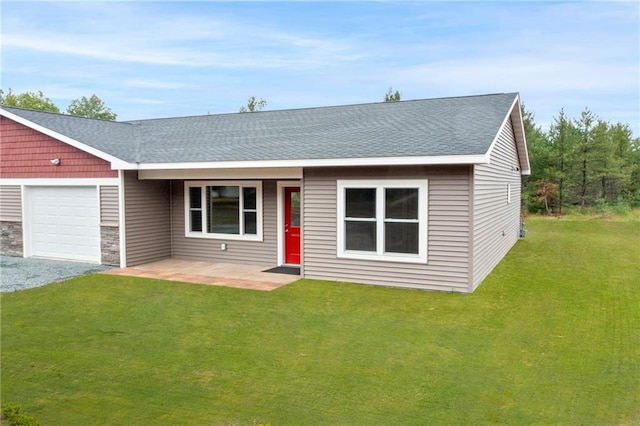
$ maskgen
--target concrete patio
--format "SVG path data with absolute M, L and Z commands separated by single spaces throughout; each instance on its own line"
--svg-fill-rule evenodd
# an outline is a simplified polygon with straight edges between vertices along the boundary
M 273 266 L 220 263 L 171 258 L 155 262 L 136 266 L 105 271 L 103 274 L 150 278 L 191 283 L 267 291 L 273 290 L 300 279 L 300 275 L 264 272 Z

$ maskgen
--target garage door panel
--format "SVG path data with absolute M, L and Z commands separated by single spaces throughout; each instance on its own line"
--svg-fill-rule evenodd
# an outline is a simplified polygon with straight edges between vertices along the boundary
M 98 193 L 96 187 L 28 187 L 29 206 L 28 217 L 30 228 L 31 254 L 34 256 L 87 261 L 100 261 L 100 238 Z

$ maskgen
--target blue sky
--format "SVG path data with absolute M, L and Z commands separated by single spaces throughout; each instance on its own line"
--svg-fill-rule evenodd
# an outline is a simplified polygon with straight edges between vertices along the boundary
M 2 7 L 2 88 L 20 92 L 41 90 L 64 111 L 72 99 L 96 94 L 118 115 L 118 120 L 235 112 L 252 96 L 267 99 L 269 110 L 381 101 L 390 85 L 401 92 L 403 100 L 517 91 L 527 107 L 535 113 L 537 123 L 546 128 L 562 107 L 569 116 L 577 118 L 585 106 L 604 120 L 628 123 L 636 136 L 640 136 L 640 6 L 638 2 L 361 2 L 178 2 L 156 1 L 132 2 L 4 1 Z

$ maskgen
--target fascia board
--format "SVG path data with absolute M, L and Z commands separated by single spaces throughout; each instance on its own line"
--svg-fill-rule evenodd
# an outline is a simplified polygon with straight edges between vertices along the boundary
M 201 180 L 214 179 L 300 179 L 304 176 L 302 167 L 288 168 L 280 167 L 278 168 L 231 168 L 203 169 L 199 168 L 183 169 L 138 170 L 138 179 L 142 180 L 149 179 L 199 179 Z
M 514 114 L 516 115 L 518 124 L 522 132 L 522 139 L 518 138 L 516 134 L 515 138 L 517 147 L 524 152 L 526 164 L 521 165 L 521 175 L 530 175 L 530 165 L 526 141 L 524 133 L 524 126 L 520 109 L 519 95 L 516 95 L 509 110 L 499 128 L 486 154 L 488 164 L 491 154 L 506 123 L 512 116 Z
M 311 159 L 277 160 L 235 161 L 207 162 L 152 163 L 129 164 L 132 170 L 161 170 L 184 169 L 199 169 L 244 168 L 248 169 L 255 168 L 328 167 L 357 166 L 379 166 L 402 165 L 450 165 L 473 164 L 486 164 L 488 156 L 484 154 L 471 155 L 427 156 L 402 157 L 343 158 L 337 159 Z
M 526 138 L 524 127 L 523 119 L 521 111 L 519 99 L 519 94 L 516 99 L 517 103 L 517 109 L 514 105 L 512 108 L 511 114 L 515 114 L 522 133 L 521 147 L 525 157 L 525 164 L 521 165 L 522 175 L 530 175 L 531 172 L 530 167 L 530 163 Z
M 498 141 L 500 135 L 506 123 L 510 118 L 514 107 L 518 104 L 518 96 L 516 95 L 512 104 L 504 118 L 495 135 L 486 154 L 489 158 L 493 150 Z

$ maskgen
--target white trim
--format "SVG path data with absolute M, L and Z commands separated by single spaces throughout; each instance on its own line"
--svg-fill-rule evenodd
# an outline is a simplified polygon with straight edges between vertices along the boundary
M 0 179 L 0 185 L 14 185 L 37 186 L 118 186 L 120 182 L 119 178 L 10 178 L 6 179 Z
M 284 192 L 286 187 L 300 187 L 301 193 L 302 195 L 302 188 L 301 181 L 278 181 L 277 184 L 277 265 L 280 266 L 284 265 L 285 253 L 284 224 L 285 219 L 284 198 Z M 301 231 L 301 256 L 302 254 L 302 241 L 303 243 L 302 234 L 302 228 Z
M 0 115 L 19 123 L 39 132 L 72 146 L 111 163 L 111 169 L 127 169 L 131 164 L 104 152 L 83 143 L 64 135 L 35 123 L 31 121 L 10 112 L 4 109 L 0 109 Z M 117 123 L 121 125 L 125 123 Z
M 387 180 L 382 179 L 350 180 L 337 180 L 337 258 L 343 258 L 365 260 L 413 263 L 427 263 L 428 197 L 428 179 L 409 179 Z M 384 253 L 384 203 L 382 203 L 384 188 L 418 188 L 418 217 L 419 229 L 418 254 Z M 376 253 L 346 250 L 344 246 L 344 238 L 345 232 L 344 225 L 345 213 L 344 198 L 345 188 L 376 188 L 376 218 L 377 234 Z
M 195 238 L 225 240 L 258 241 L 263 241 L 263 218 L 264 214 L 263 205 L 263 186 L 262 181 L 232 181 L 205 180 L 201 181 L 184 181 L 184 193 L 185 237 L 190 238 Z M 196 187 L 205 188 L 207 186 L 238 186 L 240 189 L 240 218 L 241 230 L 243 227 L 242 188 L 247 187 L 256 187 L 256 234 L 233 234 L 211 233 L 204 232 L 207 228 L 206 223 L 207 218 L 206 209 L 206 190 L 201 190 L 202 220 L 202 232 L 194 232 L 190 231 L 190 208 L 189 187 Z
M 511 202 L 511 183 L 508 183 L 507 186 L 507 204 L 510 204 Z
M 202 162 L 153 163 L 129 164 L 131 170 L 165 170 L 188 169 L 222 169 L 285 168 L 319 167 L 340 166 L 377 166 L 400 165 L 445 165 L 468 164 L 484 164 L 488 163 L 486 154 L 479 154 L 475 155 L 422 156 L 398 157 L 379 157 L 357 158 L 275 160 L 234 161 Z
M 522 115 L 519 100 L 519 94 L 518 96 L 518 108 L 513 108 L 511 114 L 515 113 L 519 124 L 519 126 L 522 132 L 522 148 L 525 157 L 526 165 L 520 165 L 522 175 L 531 175 L 531 169 L 527 145 L 526 137 Z
M 32 201 L 34 188 L 49 187 L 54 185 L 24 185 L 21 187 L 23 219 L 23 257 L 28 258 L 33 256 L 33 239 L 31 223 L 31 215 L 33 210 Z M 67 186 L 81 186 L 89 188 L 94 187 L 97 206 L 97 217 L 96 217 L 98 229 L 98 258 L 82 259 L 51 258 L 55 260 L 64 260 L 89 263 L 102 264 L 102 249 L 100 228 L 101 208 L 100 185 L 64 185 Z
M 120 268 L 125 268 L 127 265 L 126 258 L 127 254 L 126 245 L 126 241 L 125 200 L 125 187 L 124 176 L 125 172 L 122 170 L 118 170 L 118 177 L 119 183 L 118 187 L 119 231 L 120 262 Z
M 227 168 L 219 169 L 195 169 L 191 170 L 187 169 L 165 170 L 140 170 L 137 177 L 141 180 L 161 179 L 163 180 L 170 179 L 196 179 L 200 180 L 221 179 L 251 179 L 255 180 L 268 179 L 302 179 L 302 167 L 278 168 L 269 168 L 264 167 L 260 168 L 229 169 Z
M 28 236 L 31 231 L 30 225 L 30 221 L 28 219 L 28 209 L 29 211 L 26 187 L 23 185 L 21 185 L 22 221 L 22 229 L 23 251 L 23 257 L 26 258 L 30 256 L 31 250 L 31 245 Z
M 501 134 L 507 122 L 510 118 L 514 107 L 518 104 L 518 96 L 516 96 L 512 104 L 504 118 L 501 124 L 498 128 L 498 130 L 492 141 L 488 150 L 486 154 L 489 161 L 490 157 L 493 150 L 498 141 Z M 514 137 L 515 140 L 515 134 Z
M 499 137 L 503 130 L 507 120 L 511 119 L 512 115 L 515 114 L 518 119 L 518 125 L 522 132 L 522 142 L 518 143 L 518 137 L 514 128 L 514 141 L 516 145 L 518 157 L 518 162 L 520 157 L 519 155 L 521 150 L 524 152 L 526 163 L 526 165 L 520 165 L 522 175 L 531 175 L 530 166 L 525 134 L 524 133 L 524 126 L 520 109 L 519 95 L 516 95 L 514 100 L 508 112 L 500 126 L 486 154 L 486 163 L 490 165 L 490 157 L 493 150 L 498 141 Z
M 102 205 L 100 185 L 95 186 L 97 205 L 97 214 L 98 236 L 98 261 L 97 259 L 98 264 L 102 265 L 102 209 Z
M 21 189 L 23 250 L 23 257 L 27 258 L 32 256 L 31 236 L 31 229 L 29 215 L 31 208 L 28 188 L 33 187 L 62 186 L 85 186 L 95 187 L 97 193 L 99 222 L 101 215 L 101 201 L 100 186 L 117 186 L 119 189 L 119 209 L 124 211 L 124 207 L 120 193 L 123 189 L 119 178 L 36 178 L 32 179 L 28 178 L 11 178 L 9 179 L 0 179 L 0 185 L 19 185 Z M 123 221 L 123 212 L 119 225 L 121 234 L 124 230 Z M 121 252 L 124 238 L 120 235 Z M 100 250 L 102 247 L 100 235 Z M 99 226 L 104 225 L 100 221 Z M 101 259 L 97 263 L 101 263 Z

